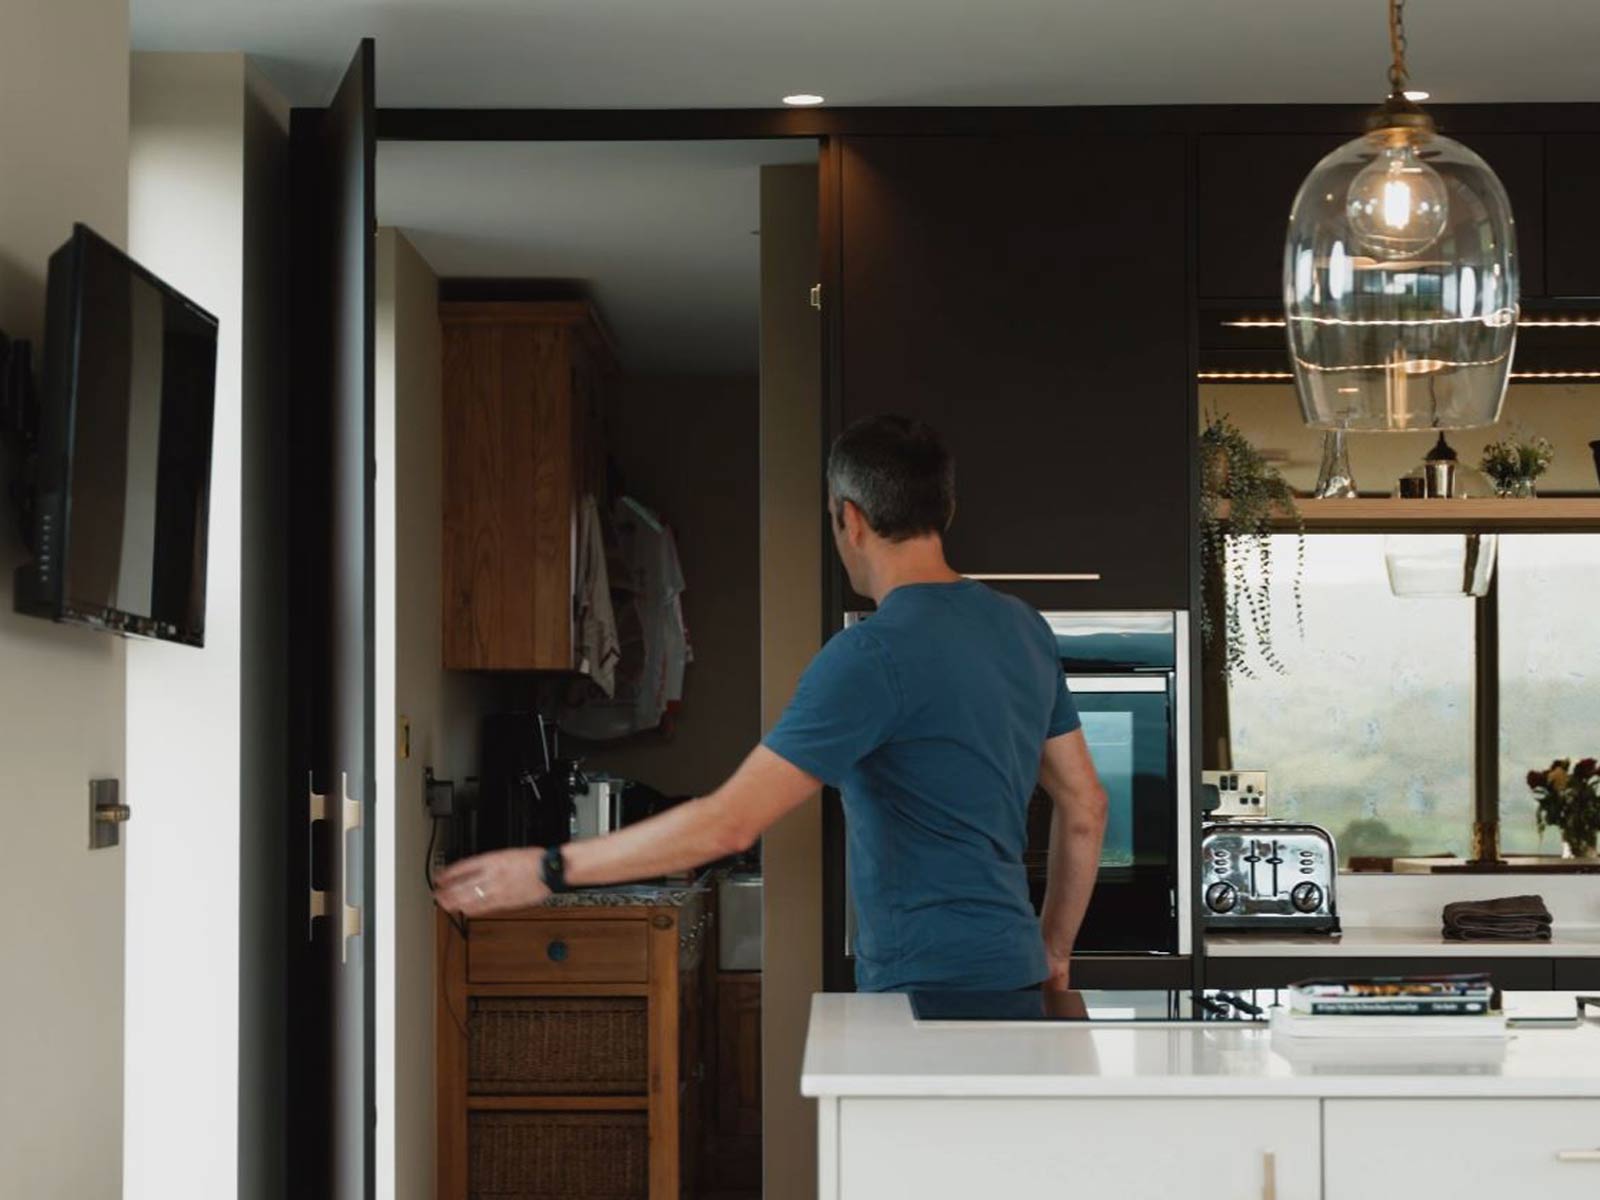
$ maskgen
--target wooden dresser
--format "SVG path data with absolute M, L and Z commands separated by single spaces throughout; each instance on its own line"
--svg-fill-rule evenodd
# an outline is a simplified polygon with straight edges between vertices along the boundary
M 437 922 L 438 1200 L 617 1200 L 621 1197 L 677 1200 L 695 1194 L 705 1092 L 703 994 L 714 946 L 711 936 L 713 909 L 702 892 L 677 893 L 671 902 L 629 902 L 544 908 L 466 923 L 463 930 L 441 913 Z

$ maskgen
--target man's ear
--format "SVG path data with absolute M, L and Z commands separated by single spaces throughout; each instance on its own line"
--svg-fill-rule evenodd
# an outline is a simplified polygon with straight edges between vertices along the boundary
M 844 500 L 839 503 L 844 531 L 852 544 L 858 544 L 870 527 L 862 511 L 854 501 Z

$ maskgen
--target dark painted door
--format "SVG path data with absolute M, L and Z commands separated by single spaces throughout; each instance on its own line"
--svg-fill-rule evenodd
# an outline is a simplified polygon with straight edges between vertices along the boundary
M 1015 591 L 1042 607 L 1181 609 L 1189 602 L 1190 440 L 1195 405 L 1188 346 L 1189 302 L 1185 143 L 1180 135 L 1076 135 L 1009 137 L 863 137 L 844 140 L 839 158 L 839 288 L 834 367 L 840 421 L 887 410 L 922 417 L 944 433 L 957 462 L 957 517 L 946 541 L 954 567 L 970 574 L 1088 577 L 1016 586 Z
M 1600 133 L 1554 134 L 1545 139 L 1548 231 L 1547 260 L 1550 294 L 1555 297 L 1592 299 L 1600 297 L 1600 237 L 1596 225 L 1596 215 L 1600 210 Z
M 324 1200 L 364 1200 L 373 1194 L 373 955 L 371 934 L 374 672 L 373 597 L 374 113 L 373 42 L 363 42 L 327 109 L 295 109 L 291 125 L 293 386 L 291 390 L 291 777 L 295 782 L 288 806 L 290 862 L 288 1157 L 291 1195 Z

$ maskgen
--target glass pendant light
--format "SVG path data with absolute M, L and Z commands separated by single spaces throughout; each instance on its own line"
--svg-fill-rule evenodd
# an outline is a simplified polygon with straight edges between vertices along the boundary
M 1287 334 L 1304 420 L 1313 427 L 1350 432 L 1467 428 L 1494 424 L 1499 418 L 1511 365 L 1518 312 L 1518 271 L 1511 209 L 1505 190 L 1489 166 L 1469 148 L 1438 134 L 1430 117 L 1407 97 L 1403 0 L 1389 0 L 1392 58 L 1389 99 L 1369 116 L 1367 133 L 1324 157 L 1302 184 L 1291 213 L 1283 266 Z

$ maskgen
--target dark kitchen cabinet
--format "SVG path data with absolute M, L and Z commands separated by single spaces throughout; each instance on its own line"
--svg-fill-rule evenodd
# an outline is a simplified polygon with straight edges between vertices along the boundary
M 1355 129 L 1339 134 L 1286 133 L 1200 136 L 1196 142 L 1196 206 L 1198 294 L 1202 300 L 1258 301 L 1271 312 L 1281 308 L 1282 257 L 1290 210 L 1301 183 L 1320 159 L 1358 134 Z M 1537 297 L 1545 295 L 1544 139 L 1532 134 L 1479 134 L 1445 131 L 1484 158 L 1506 186 L 1516 224 L 1523 296 Z M 1600 264 L 1600 244 L 1595 245 L 1593 262 Z
M 1490 134 L 1456 133 L 1447 129 L 1443 131 L 1479 154 L 1495 172 L 1505 187 L 1510 201 L 1516 230 L 1521 295 L 1525 298 L 1541 298 L 1548 294 L 1547 286 L 1544 175 L 1545 148 L 1543 138 L 1533 134 Z
M 1184 140 L 1178 135 L 850 138 L 839 149 L 840 279 L 835 320 L 838 417 L 844 422 L 883 411 L 923 417 L 943 433 L 957 458 L 958 512 L 947 541 L 952 564 L 968 574 L 1083 574 L 1099 578 L 1049 585 L 1029 599 L 1074 608 L 1187 608 L 1189 591 L 1190 439 L 1195 404 L 1188 352 L 1188 290 Z
M 1288 134 L 1205 135 L 1196 139 L 1196 217 L 1198 294 L 1202 299 L 1259 301 L 1272 312 L 1282 308 L 1282 261 L 1290 211 L 1300 186 L 1317 162 L 1348 139 L 1349 134 Z
M 1556 134 L 1545 138 L 1545 165 L 1547 236 L 1546 249 L 1550 296 L 1566 298 L 1600 298 L 1600 225 L 1596 225 L 1600 207 L 1600 134 L 1594 133 Z
M 1589 956 L 1578 958 L 1559 958 L 1554 961 L 1555 981 L 1555 991 L 1580 991 L 1593 994 L 1600 994 L 1600 957 Z

